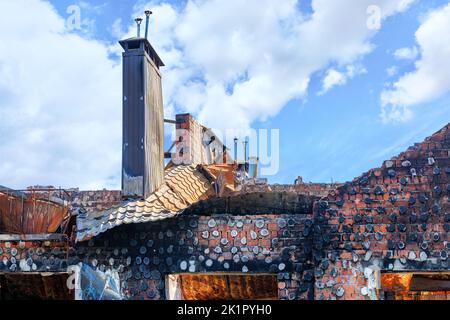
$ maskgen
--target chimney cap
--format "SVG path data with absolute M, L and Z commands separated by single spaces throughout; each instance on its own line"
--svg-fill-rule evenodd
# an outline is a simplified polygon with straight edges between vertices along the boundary
M 130 49 L 129 43 L 133 43 L 133 48 L 141 48 L 141 42 L 145 43 L 144 44 L 143 48 L 154 61 L 155 63 L 158 67 L 165 66 L 164 62 L 161 59 L 154 48 L 153 47 L 148 40 L 149 39 L 141 38 L 134 37 L 132 38 L 126 39 L 119 41 L 119 43 L 125 51 L 131 50 Z M 137 42 L 138 43 L 140 44 L 136 46 Z

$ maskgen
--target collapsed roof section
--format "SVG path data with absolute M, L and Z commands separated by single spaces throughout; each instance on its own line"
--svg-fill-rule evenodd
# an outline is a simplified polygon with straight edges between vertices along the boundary
M 175 121 L 176 137 L 172 147 L 165 154 L 166 159 L 171 159 L 170 164 L 181 165 L 204 164 L 204 165 L 221 164 L 229 164 L 233 162 L 226 146 L 220 139 L 217 134 L 194 119 L 191 114 L 178 114 Z
M 0 190 L 0 233 L 5 234 L 37 235 L 41 234 L 60 233 L 64 233 L 70 217 L 69 208 L 69 202 L 64 198 L 67 198 L 63 190 L 49 189 L 29 189 L 21 191 L 17 191 L 2 187 Z
M 381 167 L 374 168 L 363 174 L 353 179 L 353 181 L 341 186 L 338 191 L 347 189 L 351 185 L 366 186 L 371 178 L 377 178 L 385 176 L 392 178 L 396 178 L 396 173 L 395 169 L 401 168 L 402 170 L 406 171 L 407 175 L 414 179 L 426 175 L 425 169 L 416 169 L 426 164 L 433 168 L 432 173 L 435 179 L 439 174 L 442 167 L 446 174 L 450 174 L 450 164 L 449 159 L 450 153 L 449 149 L 450 143 L 450 123 L 449 123 L 420 143 L 416 143 L 403 152 L 393 157 L 389 160 L 384 161 Z M 399 181 L 400 185 L 405 185 L 406 179 L 405 177 Z
M 153 222 L 171 218 L 180 214 L 188 207 L 197 202 L 222 194 L 231 193 L 235 189 L 234 181 L 229 179 L 231 173 L 234 169 L 233 165 L 223 167 L 221 171 L 214 166 L 210 167 L 203 165 L 192 166 L 179 165 L 181 166 L 172 166 L 166 169 L 165 178 L 165 183 L 145 200 L 131 201 L 126 201 L 119 205 L 103 211 L 97 211 L 92 213 L 80 212 L 77 217 L 77 226 L 76 241 L 79 242 L 88 240 L 100 234 L 123 224 L 127 224 Z

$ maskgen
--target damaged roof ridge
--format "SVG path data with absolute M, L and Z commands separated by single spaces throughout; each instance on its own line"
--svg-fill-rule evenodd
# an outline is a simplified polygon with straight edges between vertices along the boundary
M 185 208 L 206 198 L 214 195 L 213 189 L 211 183 L 201 170 L 201 165 L 197 166 L 191 165 L 180 165 L 169 168 L 166 172 L 166 176 L 171 176 L 171 178 L 144 200 L 145 204 L 144 208 L 149 210 L 137 213 L 129 207 L 136 207 L 139 200 L 131 200 L 123 202 L 121 206 L 117 209 L 113 209 L 109 208 L 105 210 L 96 211 L 85 216 L 77 216 L 77 226 L 81 227 L 76 234 L 76 242 L 80 242 L 85 241 L 123 224 L 148 223 L 146 222 L 158 221 L 174 217 L 184 212 Z M 117 212 L 122 209 L 127 217 L 123 221 L 118 219 Z M 108 213 L 109 218 L 106 224 L 101 216 Z M 97 215 L 100 219 L 96 220 Z
M 358 181 L 365 177 L 369 177 L 376 171 L 385 169 L 386 162 L 392 161 L 396 161 L 400 160 L 404 161 L 408 160 L 407 154 L 415 150 L 412 148 L 416 148 L 428 142 L 441 142 L 444 140 L 440 139 L 436 141 L 432 140 L 438 137 L 443 134 L 448 134 L 450 131 L 450 122 L 431 135 L 424 138 L 421 142 L 417 142 L 410 146 L 405 150 L 387 160 L 384 160 L 379 167 L 372 168 L 365 172 L 357 176 L 351 180 L 346 182 L 342 182 L 344 183 L 336 189 L 338 191 L 342 190 L 349 185 L 353 185 L 358 183 Z M 330 192 L 326 198 L 333 194 Z M 430 152 L 437 149 L 433 148 L 433 149 L 429 150 Z
M 254 192 L 243 194 L 235 194 L 207 199 L 195 203 L 183 210 L 183 214 L 202 215 L 210 216 L 211 215 L 238 215 L 242 216 L 263 214 L 272 215 L 278 215 L 287 213 L 302 214 L 313 214 L 313 207 L 316 202 L 319 201 L 319 197 L 311 195 L 300 194 L 295 192 L 284 192 Z M 293 197 L 297 201 L 289 201 L 289 197 Z M 242 201 L 249 206 L 238 203 Z M 266 200 L 258 200 L 264 198 Z M 301 205 L 302 203 L 308 207 Z M 275 198 L 279 200 L 274 201 Z M 208 208 L 210 206 L 213 208 Z

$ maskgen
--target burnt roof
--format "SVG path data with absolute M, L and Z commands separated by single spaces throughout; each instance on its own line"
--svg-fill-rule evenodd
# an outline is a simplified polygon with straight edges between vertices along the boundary
M 216 192 L 207 170 L 207 168 L 201 165 L 195 166 L 191 165 L 187 166 L 180 165 L 166 169 L 165 184 L 152 194 L 146 200 L 132 201 L 128 201 L 107 210 L 79 214 L 77 218 L 77 228 L 76 241 L 84 241 L 96 236 L 108 230 L 124 224 L 142 223 L 159 221 L 177 216 L 183 212 L 186 208 L 195 203 L 215 196 Z

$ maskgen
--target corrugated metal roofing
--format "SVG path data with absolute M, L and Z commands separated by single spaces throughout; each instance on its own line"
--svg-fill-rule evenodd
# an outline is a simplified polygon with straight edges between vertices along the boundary
M 88 213 L 80 213 L 77 217 L 77 228 L 76 241 L 84 241 L 96 236 L 108 230 L 123 224 L 142 223 L 162 220 L 176 216 L 189 206 L 197 202 L 211 197 L 215 195 L 215 191 L 210 182 L 201 171 L 201 166 L 177 166 L 167 169 L 165 176 L 165 184 L 161 187 L 145 200 L 137 201 L 129 201 L 113 207 L 107 210 Z
M 0 190 L 0 232 L 7 234 L 46 234 L 56 232 L 63 223 L 69 218 L 68 207 L 62 200 L 49 195 L 44 195 L 38 192 L 32 192 L 27 194 L 22 192 L 10 191 L 7 188 Z

